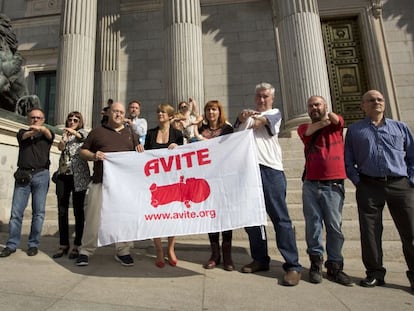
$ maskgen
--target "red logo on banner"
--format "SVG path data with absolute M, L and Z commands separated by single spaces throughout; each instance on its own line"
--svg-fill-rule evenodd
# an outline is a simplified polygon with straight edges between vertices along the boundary
M 184 176 L 180 176 L 180 183 L 171 184 L 171 185 L 158 186 L 154 183 L 150 186 L 149 190 L 151 191 L 151 205 L 156 208 L 160 205 L 165 205 L 176 201 L 184 203 L 187 208 L 190 208 L 191 206 L 190 202 L 199 203 L 205 201 L 209 197 L 210 193 L 210 188 L 208 183 L 205 179 L 193 178 L 187 178 L 184 182 Z

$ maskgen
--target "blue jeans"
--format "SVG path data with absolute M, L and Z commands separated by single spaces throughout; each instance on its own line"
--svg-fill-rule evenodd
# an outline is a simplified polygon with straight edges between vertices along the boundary
M 266 210 L 273 224 L 276 235 L 276 243 L 279 250 L 285 261 L 282 268 L 286 271 L 291 270 L 301 271 L 302 267 L 299 262 L 298 256 L 298 252 L 293 228 L 288 211 L 286 203 L 286 180 L 284 172 L 260 165 L 260 169 L 263 187 Z M 253 260 L 265 265 L 269 265 L 270 259 L 268 252 L 267 241 L 265 228 L 260 226 L 245 227 L 246 232 L 248 233 L 251 253 Z
M 343 182 L 336 182 L 328 181 L 322 182 L 305 180 L 302 189 L 303 210 L 306 227 L 307 254 L 318 255 L 323 256 L 324 251 L 323 240 L 323 224 L 326 228 L 326 242 L 327 262 L 334 262 L 339 263 L 342 267 L 343 263 L 342 249 L 344 242 L 344 238 L 341 227 L 342 225 L 342 214 L 344 199 L 344 187 Z
M 45 208 L 46 198 L 49 186 L 49 182 L 50 178 L 49 171 L 45 169 L 34 174 L 31 181 L 28 185 L 20 185 L 16 183 L 15 184 L 12 202 L 11 215 L 9 223 L 9 237 L 6 246 L 12 250 L 15 250 L 20 244 L 22 224 L 25 209 L 26 209 L 30 194 L 32 194 L 32 214 L 31 229 L 28 241 L 28 247 L 38 247 L 45 215 Z

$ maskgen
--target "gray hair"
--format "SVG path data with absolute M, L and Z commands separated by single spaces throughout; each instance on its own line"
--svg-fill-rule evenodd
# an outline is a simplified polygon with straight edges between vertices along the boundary
M 258 89 L 259 90 L 270 90 L 271 95 L 274 97 L 275 95 L 275 89 L 270 83 L 264 82 L 260 82 L 260 83 L 256 85 L 255 90 L 257 94 Z

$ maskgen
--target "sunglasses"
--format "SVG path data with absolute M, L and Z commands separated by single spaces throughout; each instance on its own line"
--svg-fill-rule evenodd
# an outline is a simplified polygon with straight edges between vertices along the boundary
M 80 120 L 76 118 L 68 118 L 68 122 L 80 123 L 79 122 Z

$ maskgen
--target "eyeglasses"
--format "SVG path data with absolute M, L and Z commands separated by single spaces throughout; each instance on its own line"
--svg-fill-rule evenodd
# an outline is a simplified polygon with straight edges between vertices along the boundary
M 68 120 L 66 121 L 70 122 L 79 123 L 80 120 L 76 118 L 68 118 Z
M 44 118 L 42 117 L 36 116 L 32 116 L 31 119 L 34 120 L 40 120 Z

